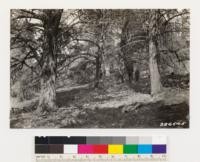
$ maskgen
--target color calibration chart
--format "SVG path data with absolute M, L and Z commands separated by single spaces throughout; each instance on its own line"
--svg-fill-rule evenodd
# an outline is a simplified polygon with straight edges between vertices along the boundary
M 50 136 L 46 137 L 35 137 L 35 161 L 38 162 L 83 162 L 81 161 L 88 162 L 132 162 L 136 161 L 145 162 L 168 162 L 167 151 L 167 136 L 151 136 L 153 137 L 146 136 L 142 136 L 120 137 L 116 136 L 112 137 L 110 136 L 106 137 L 100 136 L 89 136 L 85 137 L 81 136 L 74 136 L 70 137 L 60 136 Z

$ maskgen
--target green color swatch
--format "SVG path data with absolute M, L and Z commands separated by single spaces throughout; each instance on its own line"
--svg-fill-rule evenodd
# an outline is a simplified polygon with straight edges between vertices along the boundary
M 138 145 L 133 145 L 129 144 L 131 145 L 124 145 L 124 149 L 123 150 L 124 154 L 137 154 L 138 152 Z

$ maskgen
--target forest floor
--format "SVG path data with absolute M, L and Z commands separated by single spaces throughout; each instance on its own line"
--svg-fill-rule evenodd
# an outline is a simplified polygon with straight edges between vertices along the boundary
M 155 96 L 152 96 L 147 93 L 139 92 L 125 84 L 111 84 L 103 85 L 102 88 L 94 89 L 88 84 L 71 87 L 64 87 L 57 89 L 57 102 L 58 108 L 56 112 L 47 113 L 39 115 L 34 113 L 34 110 L 37 106 L 38 99 L 36 98 L 29 101 L 25 101 L 26 103 L 17 104 L 21 109 L 17 111 L 11 111 L 10 121 L 10 127 L 13 128 L 167 128 L 189 128 L 189 90 L 186 88 L 183 89 L 179 88 L 163 88 L 163 92 Z

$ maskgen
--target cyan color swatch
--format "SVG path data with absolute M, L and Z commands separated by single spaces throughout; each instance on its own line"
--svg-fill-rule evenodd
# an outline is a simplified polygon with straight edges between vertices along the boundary
M 152 154 L 152 145 L 142 144 L 143 145 L 138 145 L 138 154 Z

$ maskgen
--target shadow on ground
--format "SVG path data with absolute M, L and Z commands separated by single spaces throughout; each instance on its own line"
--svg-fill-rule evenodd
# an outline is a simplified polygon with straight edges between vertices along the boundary
M 119 85 L 108 85 L 108 88 L 104 85 L 102 89 L 94 89 L 87 85 L 79 86 L 75 88 L 57 90 L 57 100 L 56 100 L 58 107 L 57 111 L 40 115 L 34 113 L 34 111 L 28 105 L 28 109 L 23 108 L 16 112 L 11 111 L 10 120 L 10 127 L 13 128 L 189 128 L 189 107 L 188 103 L 189 95 L 188 86 L 183 88 L 187 90 L 174 89 L 167 91 L 166 96 L 163 97 L 165 102 L 162 100 L 156 100 L 152 99 L 151 95 L 142 93 L 137 93 L 137 90 L 132 90 L 128 87 L 121 84 Z M 146 90 L 148 90 L 149 85 L 146 85 Z M 182 85 L 187 85 L 186 83 L 182 83 Z M 141 90 L 145 91 L 145 87 Z M 31 104 L 35 108 L 35 104 Z M 139 85 L 133 85 L 137 87 Z
M 109 108 L 90 110 L 92 109 L 86 109 L 84 113 L 80 113 L 77 117 L 77 121 L 82 121 L 80 122 L 74 123 L 70 125 L 61 125 L 61 128 L 77 127 L 82 128 L 96 128 L 94 127 L 101 128 L 167 128 L 188 128 L 189 126 L 189 122 L 187 118 L 187 116 L 189 112 L 188 105 L 185 103 L 169 106 L 160 106 L 159 103 L 155 103 L 157 104 L 151 104 L 142 106 L 133 111 L 128 111 L 122 112 L 122 108 L 116 109 Z M 161 123 L 169 123 L 167 124 L 173 123 L 177 123 L 173 126 L 161 126 Z M 179 125 L 180 124 L 184 124 L 183 126 Z
M 163 106 L 157 102 L 153 104 L 145 105 L 141 106 L 136 109 L 129 111 L 123 111 L 123 107 L 117 109 L 113 108 L 107 108 L 99 109 L 97 108 L 93 110 L 91 109 L 84 109 L 75 107 L 66 109 L 59 109 L 57 113 L 51 114 L 47 114 L 43 116 L 35 116 L 31 113 L 23 113 L 18 115 L 18 120 L 12 120 L 10 124 L 11 128 L 167 128 L 188 128 L 189 126 L 188 113 L 189 115 L 189 108 L 187 104 L 183 103 L 175 105 L 167 106 Z M 178 123 L 173 126 L 161 126 L 161 123 Z M 184 125 L 179 125 L 184 122 Z

